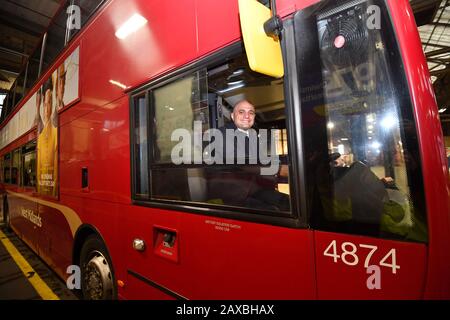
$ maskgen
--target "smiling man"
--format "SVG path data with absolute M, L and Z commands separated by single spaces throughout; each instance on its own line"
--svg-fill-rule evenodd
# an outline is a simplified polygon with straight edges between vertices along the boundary
M 242 100 L 235 104 L 231 116 L 232 122 L 219 129 L 222 134 L 223 140 L 223 152 L 224 162 L 228 164 L 236 164 L 251 163 L 256 164 L 258 155 L 258 135 L 255 129 L 252 128 L 254 124 L 256 115 L 255 108 L 248 100 Z

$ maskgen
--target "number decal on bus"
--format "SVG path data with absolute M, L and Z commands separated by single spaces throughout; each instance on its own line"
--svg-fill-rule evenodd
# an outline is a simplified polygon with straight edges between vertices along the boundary
M 351 266 L 355 266 L 359 264 L 358 248 L 368 249 L 369 251 L 366 256 L 364 262 L 364 267 L 367 268 L 371 265 L 370 261 L 373 255 L 379 247 L 375 246 L 366 244 L 359 244 L 358 246 L 353 243 L 349 242 L 343 242 L 341 245 L 341 254 L 338 253 L 337 245 L 337 241 L 333 240 L 326 248 L 323 253 L 324 256 L 332 257 L 334 263 L 338 263 L 338 259 L 341 259 L 344 264 Z M 396 253 L 396 249 L 392 249 L 377 263 L 381 266 L 391 268 L 393 274 L 397 274 L 397 269 L 401 269 L 399 265 L 397 265 Z

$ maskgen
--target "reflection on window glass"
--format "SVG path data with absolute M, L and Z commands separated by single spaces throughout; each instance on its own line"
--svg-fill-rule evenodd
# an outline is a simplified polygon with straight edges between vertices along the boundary
M 416 135 L 409 99 L 404 91 L 407 87 L 398 74 L 398 65 L 393 66 L 393 56 L 399 56 L 393 39 L 387 37 L 389 22 L 384 15 L 382 23 L 386 28 L 369 30 L 365 24 L 367 17 L 367 3 L 362 1 L 354 6 L 322 12 L 309 25 L 317 34 L 319 51 L 314 61 L 308 62 L 322 72 L 314 74 L 316 80 L 303 76 L 302 96 L 303 106 L 307 114 L 304 125 L 308 151 L 306 156 L 308 165 L 315 176 L 309 178 L 315 186 L 320 206 L 315 205 L 315 222 L 321 228 L 353 233 L 392 238 L 401 238 L 423 242 L 427 241 L 427 230 L 424 211 L 420 206 L 422 197 L 417 191 L 420 184 L 420 170 L 416 145 L 414 140 Z M 319 154 L 329 162 L 321 167 L 317 159 Z
M 2 156 L 0 159 L 0 183 L 4 183 L 4 159 Z
M 22 182 L 23 186 L 28 187 L 36 187 L 36 143 L 35 141 L 28 144 L 22 148 Z
M 134 127 L 135 133 L 135 159 L 137 168 L 140 173 L 136 178 L 136 195 L 139 197 L 149 197 L 149 188 L 148 179 L 149 175 L 148 168 L 148 140 L 147 142 L 148 134 L 148 112 L 145 95 L 135 98 L 135 111 L 134 109 L 135 121 Z
M 13 153 L 11 171 L 11 184 L 17 184 L 19 183 L 20 171 L 20 150 L 15 150 Z
M 11 154 L 9 153 L 4 156 L 4 163 L 3 172 L 4 182 L 9 184 L 10 182 L 11 184 L 11 173 L 10 169 L 11 165 Z
M 155 113 L 155 120 L 157 124 L 155 134 L 154 161 L 162 163 L 171 163 L 171 157 L 172 149 L 177 145 L 178 141 L 172 141 L 171 137 L 173 132 L 178 129 L 184 129 L 192 134 L 195 120 L 202 122 L 203 130 L 208 129 L 209 121 L 207 98 L 200 94 L 206 92 L 205 70 L 196 72 L 195 74 L 176 81 L 163 87 L 156 89 L 153 94 L 153 102 Z M 194 148 L 192 156 L 196 153 L 201 155 L 202 151 Z

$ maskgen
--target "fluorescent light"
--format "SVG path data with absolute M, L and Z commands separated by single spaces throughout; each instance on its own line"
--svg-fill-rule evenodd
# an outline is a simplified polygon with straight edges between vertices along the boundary
M 372 141 L 371 147 L 374 149 L 378 149 L 382 146 L 381 145 L 378 141 L 374 141 L 373 143 Z
M 245 86 L 245 84 L 243 81 L 242 83 L 232 86 L 226 88 L 221 90 L 218 90 L 217 93 L 220 94 L 226 93 L 243 87 Z
M 122 24 L 116 32 L 114 35 L 120 39 L 124 39 L 125 38 L 132 33 L 136 31 L 142 27 L 147 23 L 147 20 L 139 14 L 135 13 L 135 14 Z
M 397 118 L 393 116 L 395 115 L 389 114 L 388 114 L 382 119 L 381 123 L 382 127 L 386 129 L 390 129 L 394 127 L 397 123 Z

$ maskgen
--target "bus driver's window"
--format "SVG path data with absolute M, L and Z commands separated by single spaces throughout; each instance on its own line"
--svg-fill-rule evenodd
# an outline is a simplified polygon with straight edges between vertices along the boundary
M 151 90 L 151 107 L 154 111 L 154 123 L 152 130 L 150 199 L 154 200 L 174 203 L 179 202 L 188 202 L 211 207 L 243 208 L 254 213 L 270 215 L 291 215 L 288 170 L 288 146 L 283 88 L 283 80 L 264 76 L 251 71 L 244 53 L 185 75 Z M 193 136 L 190 146 L 185 143 L 185 139 L 172 138 L 174 132 Z M 173 159 L 174 155 L 181 159 L 175 165 Z M 201 149 L 195 141 L 202 141 Z M 229 130 L 232 138 L 227 140 Z
M 290 206 L 287 157 L 288 153 L 287 142 L 286 121 L 282 79 L 275 79 L 252 72 L 247 65 L 245 54 L 208 69 L 208 95 L 211 114 L 211 125 L 223 135 L 223 149 L 214 151 L 220 154 L 220 159 L 216 157 L 216 161 L 223 159 L 225 165 L 217 165 L 208 169 L 209 185 L 209 200 L 222 204 L 266 211 L 280 212 L 290 212 Z M 234 142 L 226 137 L 229 132 L 235 133 Z M 262 165 L 266 163 L 267 172 L 262 172 Z M 264 163 L 264 156 L 269 162 Z
M 384 28 L 358 33 L 357 37 L 348 37 L 348 48 L 358 47 L 362 50 L 341 49 L 334 41 L 340 37 L 336 30 L 350 26 L 363 26 L 367 4 L 362 4 L 350 9 L 344 6 L 318 15 L 309 17 L 306 23 L 309 34 L 316 34 L 317 42 L 316 52 L 308 52 L 311 58 L 302 65 L 301 77 L 303 121 L 308 185 L 312 210 L 313 225 L 319 229 L 348 233 L 423 242 L 427 242 L 427 225 L 425 216 L 417 138 L 411 103 L 401 72 L 397 71 L 400 57 L 394 39 L 389 36 L 389 21 L 383 21 Z

